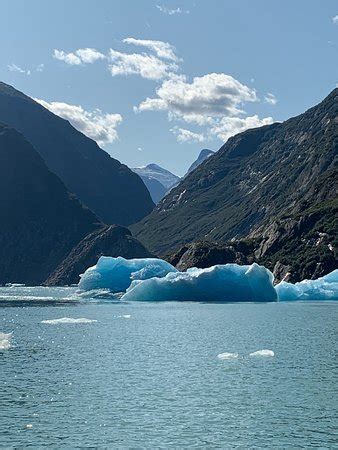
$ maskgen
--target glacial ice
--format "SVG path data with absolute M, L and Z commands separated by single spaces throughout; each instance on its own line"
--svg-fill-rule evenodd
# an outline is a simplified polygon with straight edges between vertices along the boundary
M 271 350 L 266 349 L 262 349 L 249 354 L 250 357 L 257 357 L 255 356 L 264 357 L 274 357 L 275 355 L 273 351 Z
M 12 333 L 6 333 L 0 332 L 0 350 L 7 350 L 11 347 L 11 343 Z
M 111 294 L 124 293 L 121 300 L 156 301 L 166 300 L 189 301 L 255 301 L 259 302 L 305 300 L 338 300 L 338 269 L 317 280 L 306 280 L 294 284 L 283 282 L 274 287 L 273 282 L 273 276 L 268 269 L 255 263 L 241 266 L 236 264 L 217 265 L 204 269 L 192 268 L 182 273 L 165 261 L 153 258 L 135 259 L 128 260 L 121 257 L 101 257 L 95 266 L 88 268 L 82 276 L 79 285 L 82 295 L 93 296 L 95 292 L 111 296 Z
M 281 301 L 300 300 L 338 300 L 338 268 L 332 272 L 322 277 L 315 280 L 306 280 L 293 284 L 281 281 L 275 288 L 278 295 L 278 299 Z
M 222 360 L 235 359 L 237 359 L 239 355 L 236 353 L 225 352 L 217 355 L 218 358 Z
M 175 267 L 163 260 L 154 258 L 134 259 L 126 259 L 122 257 L 107 257 L 101 256 L 96 265 L 87 269 L 84 274 L 80 275 L 79 288 L 84 291 L 96 289 L 109 289 L 112 293 L 125 292 L 133 280 L 145 280 L 154 277 L 163 277 L 172 272 L 178 272 Z
M 207 301 L 211 302 L 224 301 L 277 301 L 277 295 L 273 285 L 273 276 L 270 271 L 265 268 L 254 263 L 251 266 L 247 265 L 240 266 L 236 264 L 217 265 L 204 269 L 193 268 L 189 269 L 185 272 L 178 272 L 170 273 L 162 278 L 151 278 L 143 281 L 137 280 L 132 282 L 130 286 L 122 297 L 122 300 L 155 301 L 165 301 L 169 300 L 184 301 Z
M 94 323 L 98 321 L 94 319 L 80 318 L 75 318 L 63 317 L 65 318 L 54 319 L 42 320 L 41 323 L 46 324 L 58 325 L 59 324 L 83 324 Z

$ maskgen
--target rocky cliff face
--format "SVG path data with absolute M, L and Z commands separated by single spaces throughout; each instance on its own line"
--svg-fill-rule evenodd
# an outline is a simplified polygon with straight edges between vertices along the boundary
M 220 150 L 205 161 L 165 197 L 151 214 L 131 229 L 152 251 L 162 254 L 181 245 L 198 240 L 224 242 L 246 238 L 254 239 L 258 244 L 255 257 L 271 267 L 279 261 L 283 265 L 294 258 L 301 245 L 308 257 L 313 252 L 312 269 L 304 272 L 295 268 L 296 278 L 314 274 L 313 265 L 319 263 L 318 267 L 331 266 L 331 262 L 327 263 L 314 256 L 318 248 L 311 250 L 309 246 L 325 233 L 329 235 L 325 251 L 325 261 L 334 255 L 334 243 L 336 234 L 332 230 L 332 218 L 337 186 L 337 151 L 338 147 L 337 128 L 338 89 L 335 89 L 323 102 L 301 115 L 283 122 L 246 131 L 229 139 Z
M 154 206 L 149 193 L 139 176 L 131 171 L 127 166 L 112 158 L 93 141 L 78 131 L 67 121 L 55 115 L 34 100 L 4 83 L 0 83 L 0 120 L 22 133 L 44 160 L 48 168 L 61 179 L 69 191 L 74 193 L 82 203 L 92 210 L 105 223 L 128 225 L 140 220 L 152 210 Z

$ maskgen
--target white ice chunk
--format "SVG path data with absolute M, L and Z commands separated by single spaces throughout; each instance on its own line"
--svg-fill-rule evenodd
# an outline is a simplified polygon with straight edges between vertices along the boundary
M 234 353 L 224 352 L 225 353 L 221 353 L 217 355 L 218 358 L 224 360 L 231 359 L 235 359 L 239 357 L 238 353 Z
M 6 333 L 0 332 L 0 350 L 6 350 L 10 348 L 11 347 L 11 343 L 12 333 Z
M 82 318 L 73 318 L 66 317 L 57 319 L 42 320 L 41 323 L 46 324 L 51 324 L 55 325 L 60 324 L 83 324 L 94 323 L 98 321 L 94 319 Z
M 214 266 L 204 269 L 193 268 L 183 272 L 168 273 L 164 278 L 153 278 L 142 281 L 133 281 L 126 293 L 122 296 L 122 300 L 153 301 L 219 301 L 277 301 L 277 295 L 273 285 L 273 276 L 270 271 L 263 267 L 256 264 L 240 266 L 236 264 L 227 264 Z
M 338 268 L 329 274 L 315 280 L 304 280 L 294 284 L 288 283 L 283 281 L 276 286 L 276 291 L 277 291 L 279 300 L 283 301 L 296 300 L 338 300 Z
M 275 355 L 273 351 L 271 350 L 265 349 L 260 350 L 256 351 L 252 353 L 251 352 L 249 356 L 253 357 L 257 356 L 266 357 L 274 357 Z
M 96 265 L 86 270 L 84 274 L 80 275 L 79 289 L 86 291 L 96 289 L 108 289 L 112 292 L 124 292 L 130 285 L 133 280 L 143 280 L 154 277 L 164 277 L 170 272 L 177 272 L 177 269 L 170 264 L 163 260 L 154 258 L 134 259 L 126 259 L 122 257 L 104 257 L 100 257 Z

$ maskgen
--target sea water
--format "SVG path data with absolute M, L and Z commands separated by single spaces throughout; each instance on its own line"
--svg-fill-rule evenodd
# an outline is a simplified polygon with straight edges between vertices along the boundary
M 337 341 L 335 336 L 338 314 L 338 302 L 229 303 L 223 304 L 163 302 L 151 303 L 109 301 L 77 295 L 75 288 L 0 288 L 0 331 L 9 343 L 0 352 L 0 448 L 42 447 L 63 448 L 81 448 L 86 447 L 117 448 L 337 448 L 335 380 Z

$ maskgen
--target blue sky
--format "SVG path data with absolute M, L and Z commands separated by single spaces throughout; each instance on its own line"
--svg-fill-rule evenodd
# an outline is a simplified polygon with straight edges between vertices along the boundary
M 284 119 L 299 114 L 325 97 L 338 83 L 338 2 L 334 0 L 196 0 L 189 1 L 115 0 L 30 0 L 1 0 L 0 45 L 1 52 L 0 79 L 42 101 L 44 105 L 71 121 L 78 128 L 99 142 L 102 147 L 113 156 L 132 167 L 155 162 L 181 176 L 203 147 L 217 150 L 228 136 L 245 128 Z

